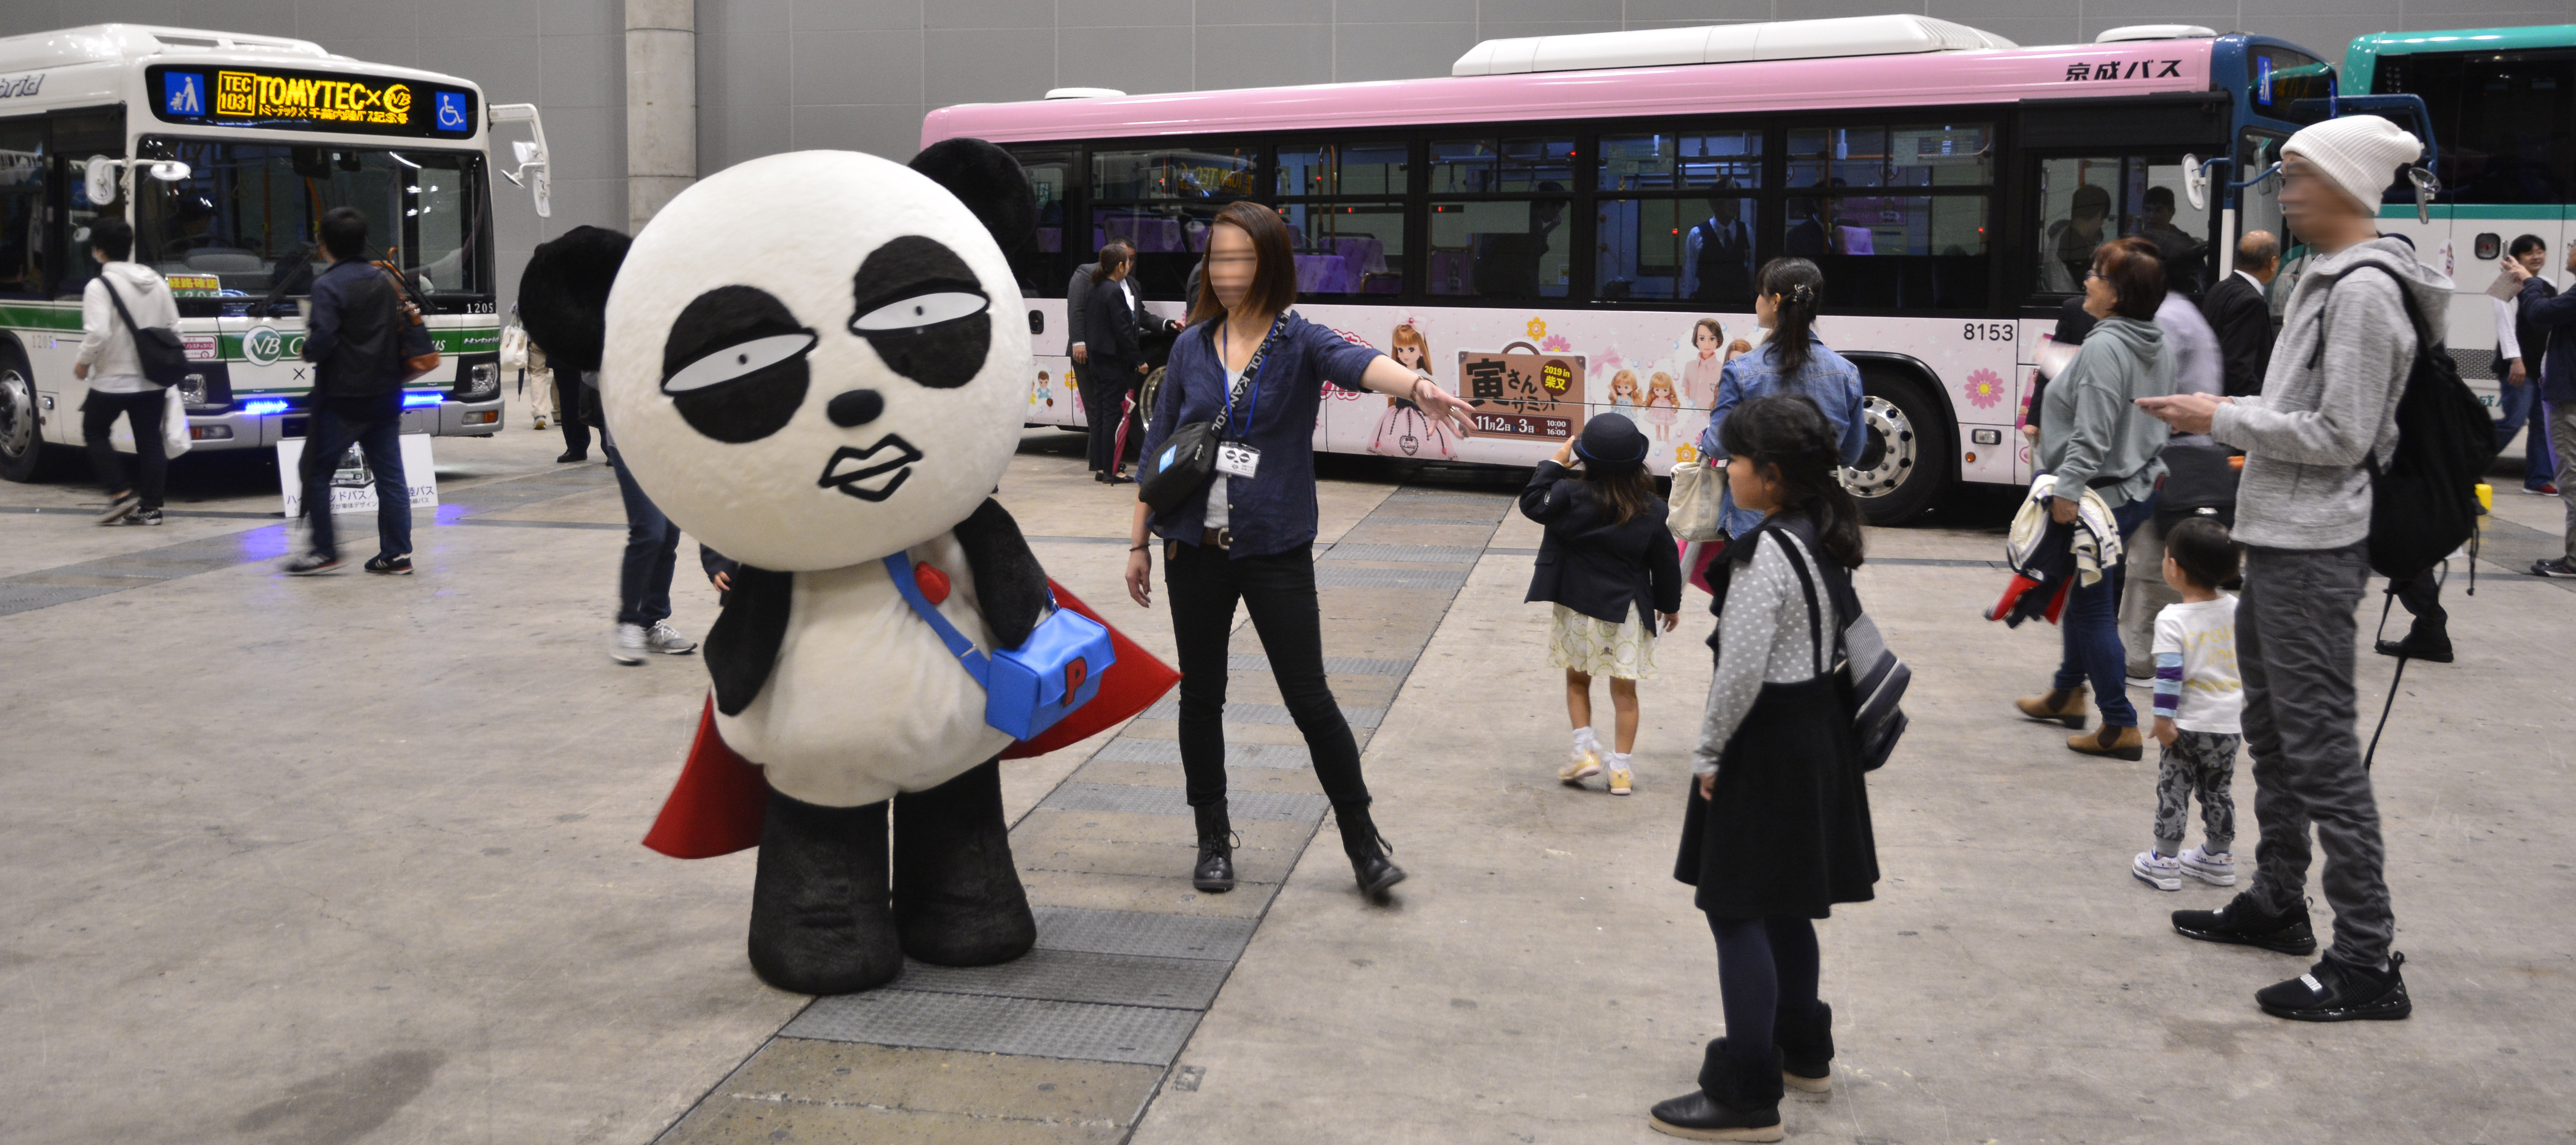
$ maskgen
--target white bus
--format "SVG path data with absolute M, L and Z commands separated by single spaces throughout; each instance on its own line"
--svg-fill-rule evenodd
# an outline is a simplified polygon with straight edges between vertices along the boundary
M 336 57 L 312 42 L 187 29 L 108 24 L 0 39 L 0 478 L 30 480 L 46 447 L 80 444 L 78 408 L 86 386 L 71 375 L 81 331 L 81 291 L 97 269 L 86 242 L 88 222 L 106 213 L 129 218 L 136 232 L 135 260 L 165 275 L 175 294 L 192 372 L 181 387 L 194 449 L 262 449 L 304 434 L 312 371 L 299 358 L 304 329 L 297 304 L 318 265 L 312 250 L 319 216 L 331 207 L 354 206 L 370 219 L 369 247 L 404 270 L 425 298 L 443 366 L 406 387 L 404 432 L 484 436 L 502 428 L 493 226 L 484 148 L 492 119 L 535 121 L 533 107 L 487 107 L 477 86 L 460 78 Z M 519 147 L 523 166 L 543 171 L 542 134 Z
M 1214 210 L 1240 197 L 1276 205 L 1299 239 L 1300 313 L 1389 352 L 1416 350 L 1441 383 L 1480 406 L 1474 435 L 1451 441 L 1381 395 L 1333 392 L 1315 434 L 1320 449 L 1530 466 L 1593 416 L 1632 416 L 1657 445 L 1656 471 L 1691 457 L 1716 387 L 1710 321 L 1730 340 L 1753 335 L 1751 275 L 1775 254 L 1813 257 L 1829 281 L 1819 335 L 1863 370 L 1873 440 L 1853 480 L 1874 520 L 1906 518 L 1955 482 L 2027 483 L 2031 459 L 2014 425 L 2030 384 L 2034 349 L 2079 287 L 2093 244 L 2128 233 L 2169 242 L 2194 289 L 2225 273 L 2240 227 L 2277 224 L 2267 187 L 2194 186 L 2207 158 L 2252 158 L 2297 127 L 2333 81 L 2314 54 L 2276 40 L 2173 25 L 2115 30 L 2098 43 L 2025 48 L 1971 28 L 1916 16 L 1882 16 L 1490 41 L 1471 49 L 1445 78 L 1134 96 L 1078 89 L 1044 101 L 941 108 L 925 118 L 923 145 L 962 135 L 994 140 L 1018 156 L 1040 193 L 1040 241 L 1019 268 L 1040 355 L 1027 417 L 1034 424 L 1084 424 L 1063 334 L 1065 282 L 1110 237 L 1129 238 L 1140 252 L 1135 278 L 1159 311 L 1172 316 Z

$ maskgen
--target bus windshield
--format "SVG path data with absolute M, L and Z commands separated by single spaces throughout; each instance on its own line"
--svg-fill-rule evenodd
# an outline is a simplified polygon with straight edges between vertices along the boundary
M 189 165 L 189 177 L 171 182 L 138 175 L 137 259 L 162 274 L 215 277 L 225 297 L 267 294 L 284 274 L 289 292 L 301 293 L 292 266 L 297 250 L 311 250 L 320 216 L 334 207 L 353 207 L 369 219 L 368 249 L 403 268 L 433 301 L 490 301 L 494 287 L 486 253 L 482 158 L 474 153 L 420 149 L 361 148 L 158 138 L 143 140 L 138 152 L 145 159 L 176 159 Z

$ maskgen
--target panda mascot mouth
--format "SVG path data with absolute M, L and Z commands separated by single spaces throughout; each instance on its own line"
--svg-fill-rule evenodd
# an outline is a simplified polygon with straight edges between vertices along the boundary
M 826 465 L 817 483 L 819 487 L 834 488 L 846 495 L 868 502 L 881 502 L 892 496 L 912 474 L 911 466 L 926 456 L 898 434 L 889 434 L 864 449 L 846 446 L 837 449 Z M 893 458 L 871 464 L 867 461 L 890 449 L 895 451 Z M 893 476 L 875 488 L 862 484 L 889 473 Z M 844 462 L 858 464 L 858 468 L 844 470 Z

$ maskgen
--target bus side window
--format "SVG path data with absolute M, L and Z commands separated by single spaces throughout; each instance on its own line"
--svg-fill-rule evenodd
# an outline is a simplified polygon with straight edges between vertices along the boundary
M 0 125 L 0 297 L 42 298 L 45 269 L 43 263 L 46 192 L 45 127 L 41 120 L 29 119 Z
M 2034 295 L 2080 295 L 2098 246 L 2119 238 L 2141 237 L 2155 244 L 2172 288 L 2196 297 L 2204 287 L 2209 260 L 2210 209 L 2191 207 L 2181 191 L 2183 170 L 2179 155 L 2051 157 L 2039 161 L 2036 200 L 2038 206 L 2033 285 Z
M 1860 309 L 1981 310 L 1990 304 L 1991 194 L 1993 179 L 1992 129 L 1983 122 L 1837 128 L 1801 128 L 1788 131 L 1786 195 L 1781 247 L 1784 254 L 1816 260 L 1830 285 L 1831 305 Z

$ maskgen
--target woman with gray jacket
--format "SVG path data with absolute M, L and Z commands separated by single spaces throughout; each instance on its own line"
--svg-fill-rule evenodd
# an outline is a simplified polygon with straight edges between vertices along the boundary
M 2177 357 L 2155 320 L 2167 289 L 2154 244 L 2133 236 L 2098 247 L 2085 284 L 2084 310 L 2098 319 L 2075 358 L 2042 395 L 2037 461 L 2065 494 L 2051 502 L 2052 521 L 2071 525 L 2086 488 L 2103 498 L 2124 538 L 2152 513 L 2154 490 L 2164 471 L 2160 455 L 2171 431 L 2136 406 L 2136 399 L 2171 395 L 2176 385 Z M 2082 729 L 2088 679 L 2103 717 L 2099 731 L 2068 738 L 2070 750 L 2137 761 L 2144 755 L 2137 714 L 2125 693 L 2125 657 L 2116 619 L 2122 577 L 2116 566 L 2093 584 L 2075 583 L 2060 621 L 2065 651 L 2049 692 L 2016 701 L 2017 709 L 2030 718 Z

